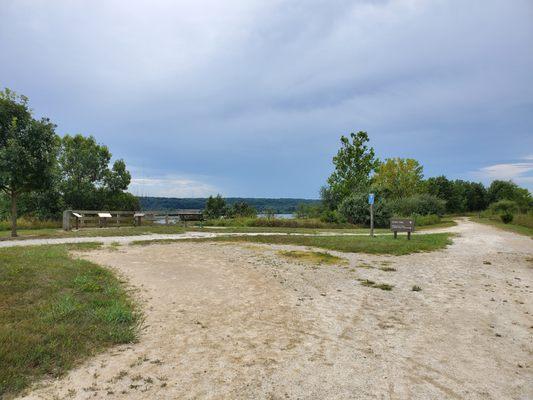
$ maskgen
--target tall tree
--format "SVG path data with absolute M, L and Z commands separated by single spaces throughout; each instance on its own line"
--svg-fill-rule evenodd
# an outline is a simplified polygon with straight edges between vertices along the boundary
M 21 194 L 44 188 L 48 185 L 52 177 L 56 159 L 58 138 L 55 132 L 55 125 L 45 118 L 38 120 L 34 119 L 28 105 L 28 99 L 6 89 L 0 92 L 0 189 L 10 197 L 11 205 L 11 233 L 12 237 L 17 237 L 17 200 Z
M 491 184 L 488 190 L 488 199 L 490 203 L 497 202 L 501 200 L 510 200 L 516 202 L 521 212 L 525 212 L 533 206 L 533 200 L 530 192 L 526 189 L 520 187 L 511 181 L 494 180 Z
M 131 175 L 127 169 L 124 160 L 116 160 L 111 168 L 108 167 L 112 156 L 107 146 L 98 144 L 93 136 L 85 137 L 79 134 L 74 136 L 66 135 L 62 140 L 59 158 L 60 171 L 62 176 L 61 185 L 66 206 L 76 209 L 138 209 L 138 202 L 129 194 L 123 192 L 128 188 L 131 180 Z
M 204 214 L 207 219 L 217 219 L 227 214 L 228 208 L 226 202 L 219 193 L 216 197 L 211 196 L 207 199 Z
M 380 164 L 373 178 L 375 188 L 386 198 L 395 199 L 411 196 L 421 192 L 423 173 L 423 168 L 418 161 L 413 159 L 391 158 Z
M 344 136 L 341 137 L 341 147 L 336 155 L 333 159 L 335 170 L 328 179 L 328 186 L 322 189 L 322 194 L 330 208 L 336 208 L 343 199 L 356 192 L 363 192 L 367 191 L 370 185 L 371 174 L 380 163 L 375 157 L 375 153 L 373 148 L 368 146 L 369 138 L 367 133 L 363 131 L 355 133 L 351 133 L 349 138 Z

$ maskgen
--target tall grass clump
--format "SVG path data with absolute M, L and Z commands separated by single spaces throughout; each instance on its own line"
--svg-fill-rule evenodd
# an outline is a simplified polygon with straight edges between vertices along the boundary
M 61 221 L 51 220 L 45 220 L 25 218 L 24 217 L 17 219 L 17 225 L 18 229 L 36 229 L 61 228 Z M 0 231 L 11 230 L 11 220 L 0 220 Z

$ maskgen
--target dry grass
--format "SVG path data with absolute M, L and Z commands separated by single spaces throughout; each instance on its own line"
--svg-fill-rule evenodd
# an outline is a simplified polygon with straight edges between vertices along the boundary
M 291 259 L 310 263 L 320 265 L 326 264 L 329 265 L 336 265 L 345 264 L 348 262 L 346 259 L 332 255 L 326 252 L 301 251 L 295 250 L 289 251 L 280 251 L 277 253 L 284 257 Z

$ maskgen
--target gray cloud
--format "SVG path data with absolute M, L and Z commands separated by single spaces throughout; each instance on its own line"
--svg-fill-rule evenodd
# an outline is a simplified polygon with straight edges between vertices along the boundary
M 0 5 L 4 23 L 0 26 L 1 83 L 29 96 L 37 112 L 48 115 L 59 124 L 59 131 L 91 133 L 110 146 L 115 155 L 140 168 L 145 178 L 177 177 L 190 182 L 190 193 L 197 193 L 198 186 L 235 195 L 278 196 L 315 196 L 329 171 L 339 136 L 353 130 L 368 130 L 380 156 L 411 156 L 423 161 L 428 175 L 444 173 L 452 177 L 465 177 L 484 166 L 503 164 L 533 147 L 533 51 L 533 4 L 529 1 L 433 1 L 413 0 L 391 1 L 154 1 L 149 3 L 138 1 L 50 1 L 8 0 Z M 146 177 L 146 171 L 156 171 L 152 177 Z M 187 194 L 187 185 L 179 191 Z

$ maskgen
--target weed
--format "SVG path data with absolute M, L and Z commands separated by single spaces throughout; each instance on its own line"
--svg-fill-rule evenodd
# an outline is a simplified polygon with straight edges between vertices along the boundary
M 347 260 L 343 258 L 332 255 L 326 252 L 299 251 L 280 251 L 277 253 L 287 258 L 299 260 L 321 265 L 322 264 L 326 264 L 330 265 L 335 264 L 346 264 Z

